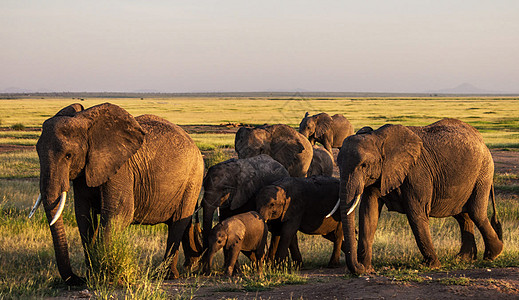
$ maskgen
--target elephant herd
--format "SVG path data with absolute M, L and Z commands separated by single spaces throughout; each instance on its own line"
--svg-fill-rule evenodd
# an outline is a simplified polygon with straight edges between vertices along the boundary
M 167 224 L 168 232 L 165 259 L 170 259 L 169 278 L 179 277 L 177 268 L 179 247 L 183 245 L 186 267 L 191 267 L 200 259 L 203 271 L 210 272 L 214 254 L 223 248 L 225 272 L 230 276 L 235 272 L 237 255 L 242 251 L 260 269 L 266 259 L 276 263 L 286 261 L 289 255 L 296 264 L 303 264 L 296 232 L 323 236 L 334 244 L 329 266 L 338 266 L 341 249 L 345 254 L 347 268 L 352 274 L 372 272 L 372 246 L 379 216 L 383 207 L 406 215 L 425 263 L 428 267 L 439 267 L 440 263 L 434 249 L 429 228 L 429 217 L 454 217 L 460 226 L 461 240 L 460 259 L 476 260 L 477 252 L 474 236 L 474 223 L 481 233 L 485 244 L 484 258 L 492 261 L 503 251 L 501 223 L 497 219 L 493 186 L 494 165 L 491 155 L 476 129 L 458 120 L 444 119 L 427 126 L 385 125 L 375 130 L 366 126 L 355 134 L 352 125 L 344 116 L 322 113 L 312 116 L 307 113 L 300 123 L 299 132 L 284 124 L 240 128 L 235 135 L 235 147 L 238 157 L 214 165 L 204 174 L 204 165 L 201 153 L 187 133 L 178 126 L 154 115 L 131 116 L 127 111 L 113 104 L 106 103 L 85 109 L 79 104 L 72 104 L 45 121 L 36 147 L 40 161 L 40 194 L 30 215 L 42 204 L 49 222 L 59 273 L 68 285 L 81 285 L 85 280 L 75 274 L 70 265 L 67 241 L 61 214 L 72 182 L 75 214 L 86 258 L 90 246 L 98 236 L 109 244 L 113 232 L 132 224 Z M 201 234 L 192 220 L 198 204 L 203 214 L 203 229 Z M 490 198 L 494 213 L 490 221 L 486 214 Z M 340 169 L 340 179 L 332 177 L 334 164 Z M 213 219 L 216 211 L 220 221 L 213 229 Z M 335 163 L 331 148 L 340 149 Z M 358 208 L 358 237 L 354 211 Z M 267 232 L 272 234 L 267 252 Z M 197 201 L 202 190 L 203 195 L 200 205 Z M 315 146 L 317 141 L 325 147 Z

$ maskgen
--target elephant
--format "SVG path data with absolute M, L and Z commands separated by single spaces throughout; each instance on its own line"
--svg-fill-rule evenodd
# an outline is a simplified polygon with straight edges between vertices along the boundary
M 224 248 L 224 266 L 226 275 L 232 276 L 234 272 L 237 259 L 241 251 L 250 259 L 260 272 L 261 271 L 265 254 L 268 230 L 265 222 L 258 213 L 254 211 L 238 214 L 226 219 L 216 225 L 209 236 L 209 245 L 207 257 L 207 261 L 204 272 L 210 273 L 212 263 L 214 256 L 220 249 Z
M 321 147 L 314 145 L 313 148 L 313 157 L 309 169 L 307 173 L 307 177 L 310 177 L 319 175 L 331 177 L 333 175 L 334 163 L 334 159 L 330 152 Z
M 332 153 L 332 148 L 341 148 L 344 139 L 349 136 L 354 134 L 354 130 L 352 125 L 347 118 L 340 114 L 336 114 L 330 117 L 327 113 L 321 113 L 311 116 L 310 117 L 307 111 L 299 126 L 299 132 L 309 139 L 312 145 L 315 145 L 316 141 L 322 144 L 328 152 Z
M 220 216 L 220 220 L 242 213 L 255 210 L 254 194 L 262 188 L 262 187 L 282 178 L 289 177 L 289 173 L 283 166 L 268 155 L 263 154 L 249 158 L 237 159 L 233 158 L 210 167 L 203 181 L 204 190 L 204 195 L 201 203 L 203 210 L 203 228 L 204 244 L 207 248 L 207 239 L 211 231 L 214 212 L 218 207 Z
M 235 138 L 235 149 L 239 158 L 246 158 L 262 154 L 267 154 L 284 166 L 292 177 L 305 177 L 312 160 L 313 153 L 312 146 L 308 140 L 294 129 L 287 125 L 283 124 L 277 124 L 273 125 L 265 125 L 253 128 L 247 127 L 241 127 L 237 132 Z
M 343 231 L 339 211 L 335 210 L 333 214 L 328 214 L 334 206 L 339 196 L 339 180 L 331 177 L 315 176 L 310 178 L 298 178 L 290 177 L 279 180 L 261 189 L 256 196 L 256 208 L 262 218 L 269 222 L 274 221 L 281 221 L 281 236 L 275 257 L 277 262 L 286 260 L 288 246 L 297 231 L 312 235 L 321 235 L 334 243 L 333 252 L 328 265 L 332 267 L 339 266 L 340 253 L 343 239 Z
M 249 158 L 237 159 L 233 158 L 210 167 L 204 179 L 204 195 L 201 204 L 203 211 L 203 234 L 204 248 L 208 248 L 208 238 L 212 228 L 213 218 L 215 210 L 219 209 L 219 217 L 220 221 L 238 214 L 250 211 L 255 210 L 255 206 L 254 195 L 263 187 L 270 184 L 275 181 L 290 176 L 284 166 L 266 154 L 261 154 Z M 298 261 L 302 260 L 300 252 L 296 240 L 291 246 L 292 257 Z M 279 240 L 279 235 L 276 234 L 276 226 L 274 223 L 271 227 L 275 237 L 271 239 L 272 244 L 269 249 L 275 249 Z
M 142 115 L 135 118 L 122 108 L 113 104 L 105 103 L 85 109 L 81 104 L 73 104 L 64 108 L 43 123 L 42 132 L 36 146 L 40 164 L 40 195 L 32 211 L 43 203 L 52 236 L 57 264 L 61 278 L 69 285 L 81 285 L 85 280 L 75 274 L 70 265 L 67 241 L 61 213 L 72 181 L 74 193 L 74 209 L 77 223 L 88 266 L 88 248 L 99 235 L 105 243 L 110 243 L 112 232 L 122 229 L 131 223 L 149 225 L 163 223 L 168 224 L 168 233 L 165 258 L 172 258 L 168 270 L 171 277 L 178 277 L 177 266 L 179 245 L 183 235 L 191 220 L 202 185 L 204 168 L 202 156 L 192 139 L 180 127 L 154 115 Z
M 337 159 L 340 172 L 340 198 L 339 203 L 345 241 L 347 267 L 352 274 L 360 274 L 373 271 L 371 263 L 372 255 L 372 246 L 380 212 L 383 204 L 390 210 L 406 214 L 419 249 L 424 258 L 425 265 L 432 268 L 440 268 L 440 263 L 434 249 L 429 228 L 429 217 L 443 217 L 454 216 L 460 225 L 462 245 L 459 255 L 462 259 L 475 258 L 476 246 L 474 239 L 474 222 L 482 235 L 485 246 L 484 258 L 490 260 L 496 258 L 503 250 L 501 223 L 498 221 L 493 190 L 493 180 L 494 166 L 492 157 L 480 134 L 474 127 L 455 119 L 443 119 L 427 126 L 408 126 L 387 124 L 376 130 L 364 130 L 364 133 L 345 138 Z M 355 233 L 355 210 L 360 202 L 358 248 Z M 488 218 L 486 207 L 491 196 L 494 212 L 491 222 Z

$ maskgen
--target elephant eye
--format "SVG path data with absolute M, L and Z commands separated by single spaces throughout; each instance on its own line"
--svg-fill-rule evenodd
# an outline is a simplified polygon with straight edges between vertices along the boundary
M 71 153 L 67 153 L 65 156 L 66 159 L 70 159 L 72 155 Z

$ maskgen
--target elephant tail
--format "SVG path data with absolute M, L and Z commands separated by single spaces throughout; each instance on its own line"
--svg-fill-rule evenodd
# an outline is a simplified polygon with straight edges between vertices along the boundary
M 495 231 L 498 236 L 499 240 L 503 240 L 502 236 L 503 236 L 502 224 L 501 223 L 498 219 L 496 205 L 494 189 L 494 185 L 492 183 L 490 196 L 491 198 L 494 213 L 491 219 L 491 225 Z

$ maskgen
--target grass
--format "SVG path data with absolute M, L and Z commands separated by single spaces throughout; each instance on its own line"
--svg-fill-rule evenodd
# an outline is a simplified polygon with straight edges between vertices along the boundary
M 410 125 L 425 125 L 447 116 L 458 118 L 478 127 L 489 147 L 519 151 L 519 100 L 515 98 L 422 98 L 418 99 L 396 98 L 333 98 L 321 100 L 309 99 L 236 99 L 177 98 L 173 99 L 109 99 L 113 103 L 120 105 L 134 115 L 146 113 L 156 114 L 178 124 L 209 124 L 236 123 L 256 124 L 271 123 L 286 123 L 296 127 L 306 110 L 312 114 L 322 111 L 345 114 L 357 129 L 367 125 L 375 128 L 389 122 Z M 63 293 L 67 288 L 59 277 L 55 263 L 53 246 L 44 211 L 40 208 L 30 221 L 26 218 L 38 194 L 39 163 L 34 150 L 0 153 L 0 261 L 0 299 L 52 297 Z M 196 273 L 189 273 L 196 283 L 179 288 L 176 294 L 165 294 L 159 270 L 164 252 L 167 230 L 165 225 L 152 226 L 130 226 L 114 244 L 116 267 L 124 265 L 124 270 L 105 272 L 118 274 L 128 272 L 122 281 L 109 276 L 90 279 L 89 285 L 94 297 L 102 299 L 113 297 L 139 299 L 173 297 L 177 299 L 190 299 L 202 284 L 222 284 L 225 288 L 243 291 L 258 291 L 279 285 L 304 283 L 307 279 L 299 273 L 267 268 L 262 274 L 256 274 L 247 264 L 247 259 L 241 256 L 240 261 L 244 266 L 244 273 L 233 279 L 207 279 L 208 283 Z M 519 194 L 517 174 L 496 174 L 495 179 L 499 216 L 503 224 L 505 250 L 493 263 L 482 260 L 484 245 L 480 234 L 477 230 L 478 260 L 471 263 L 459 262 L 455 256 L 460 246 L 459 228 L 454 218 L 431 219 L 431 232 L 435 247 L 442 264 L 442 270 L 519 266 L 519 202 L 512 196 Z M 373 264 L 377 273 L 405 281 L 426 280 L 420 273 L 432 271 L 421 265 L 422 258 L 405 216 L 383 210 L 375 237 Z M 0 144 L 34 146 L 38 138 L 42 122 L 63 107 L 77 100 L 67 99 L 25 99 L 21 100 L 0 100 Z M 229 158 L 234 141 L 233 134 L 208 134 L 190 134 L 197 144 L 204 152 L 207 167 Z M 328 264 L 333 244 L 321 237 L 299 234 L 299 242 L 306 268 L 323 268 Z M 72 267 L 79 276 L 86 276 L 84 256 L 73 211 L 73 201 L 68 201 L 63 214 L 68 240 Z M 443 284 L 471 284 L 462 278 L 443 279 Z M 106 101 L 99 99 L 86 99 L 82 104 L 87 107 Z M 27 128 L 23 131 L 10 130 L 11 126 L 20 123 Z M 221 253 L 216 259 L 216 269 L 224 263 Z M 101 252 L 100 258 L 111 255 L 110 251 Z M 179 262 L 183 262 L 182 253 Z

